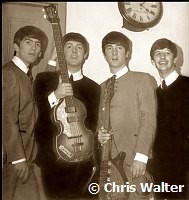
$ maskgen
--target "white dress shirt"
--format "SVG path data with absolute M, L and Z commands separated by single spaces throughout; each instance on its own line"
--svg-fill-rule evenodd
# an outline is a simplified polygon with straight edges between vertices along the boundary
M 168 75 L 165 79 L 160 78 L 161 87 L 162 89 L 162 82 L 164 79 L 167 86 L 168 86 L 172 84 L 178 77 L 179 75 L 175 69 L 173 72 Z
M 20 69 L 25 73 L 27 74 L 28 70 L 29 70 L 27 66 L 25 64 L 19 57 L 15 56 L 14 56 L 12 60 L 13 63 Z

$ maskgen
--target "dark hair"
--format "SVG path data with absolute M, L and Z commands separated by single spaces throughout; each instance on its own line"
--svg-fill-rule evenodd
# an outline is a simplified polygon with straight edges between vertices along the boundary
M 41 43 L 41 58 L 43 58 L 48 44 L 48 39 L 45 33 L 40 29 L 36 27 L 32 26 L 25 26 L 23 27 L 22 27 L 15 33 L 14 38 L 14 43 L 15 43 L 19 46 L 21 41 L 26 37 L 38 39 Z
M 87 53 L 87 57 L 88 57 L 89 51 L 89 44 L 86 38 L 82 35 L 78 33 L 71 32 L 66 34 L 65 34 L 62 39 L 63 46 L 64 46 L 66 42 L 71 41 L 75 41 L 79 42 L 83 45 L 85 53 Z
M 104 55 L 105 53 L 105 46 L 108 44 L 116 44 L 120 45 L 124 47 L 126 52 L 128 52 L 129 51 L 132 44 L 131 40 L 128 37 L 121 33 L 119 32 L 114 31 L 110 32 L 103 38 L 102 43 L 102 50 Z
M 174 43 L 171 41 L 165 38 L 161 38 L 161 39 L 156 40 L 153 44 L 150 51 L 150 56 L 153 61 L 154 52 L 158 49 L 160 49 L 158 50 L 166 48 L 170 49 L 174 56 L 175 59 L 177 56 L 177 48 L 175 44 L 176 43 Z

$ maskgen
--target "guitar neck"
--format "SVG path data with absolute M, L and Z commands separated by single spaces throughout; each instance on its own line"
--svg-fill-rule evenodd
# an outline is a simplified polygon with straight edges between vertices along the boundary
M 102 148 L 102 159 L 101 157 L 102 161 L 106 161 L 110 160 L 111 154 L 110 156 L 111 142 L 109 141 L 103 145 Z
M 62 81 L 65 83 L 69 83 L 69 79 L 67 67 L 65 60 L 64 53 L 64 48 L 63 48 L 61 28 L 59 23 L 52 23 L 53 34 L 54 36 L 55 44 L 57 53 L 57 57 L 59 66 L 61 73 Z
M 64 55 L 64 49 L 62 41 L 62 34 L 60 25 L 57 21 L 57 23 L 52 23 L 53 34 L 54 36 L 55 43 L 57 54 L 57 58 L 60 70 L 61 78 L 63 83 L 69 83 L 69 78 L 68 71 Z M 65 100 L 67 107 L 74 107 L 73 98 L 73 96 L 68 96 L 64 98 L 66 99 Z
M 108 132 L 110 129 L 110 120 L 109 122 L 110 114 L 110 104 L 109 102 L 105 102 L 104 109 L 104 111 L 102 115 L 102 124 L 103 128 L 107 130 Z M 107 161 L 111 159 L 111 140 L 108 140 L 107 143 L 105 143 L 102 147 L 102 159 L 103 161 Z

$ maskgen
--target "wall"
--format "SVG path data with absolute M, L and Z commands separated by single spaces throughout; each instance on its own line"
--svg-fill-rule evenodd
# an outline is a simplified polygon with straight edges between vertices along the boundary
M 154 76 L 159 84 L 159 77 L 156 69 L 151 64 L 149 53 L 152 43 L 157 39 L 165 37 L 176 43 L 179 47 L 179 53 L 181 57 L 178 61 L 177 65 L 182 67 L 180 72 L 184 75 L 189 76 L 189 2 L 163 2 L 164 13 L 160 22 L 154 27 L 147 31 L 139 32 L 133 32 L 123 28 L 122 18 L 119 11 L 117 2 L 67 2 L 67 11 L 66 32 L 78 32 L 84 35 L 88 40 L 90 44 L 90 55 L 84 66 L 84 74 L 99 83 L 105 80 L 109 75 L 109 69 L 101 50 L 101 42 L 103 37 L 109 32 L 113 30 L 119 31 L 127 35 L 133 41 L 133 54 L 129 66 L 131 70 L 147 72 Z

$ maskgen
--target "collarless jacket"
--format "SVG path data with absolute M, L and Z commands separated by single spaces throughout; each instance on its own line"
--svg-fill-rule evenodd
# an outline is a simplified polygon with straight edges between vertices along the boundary
M 112 154 L 113 159 L 118 153 L 122 151 L 126 152 L 126 163 L 131 165 L 137 152 L 144 154 L 149 157 L 151 153 L 151 149 L 153 142 L 155 133 L 156 125 L 156 95 L 155 90 L 157 86 L 156 82 L 154 78 L 148 74 L 139 72 L 133 72 L 130 71 L 116 80 L 114 88 L 114 95 L 111 101 L 110 106 L 110 123 L 113 131 Z M 102 117 L 104 110 L 105 103 L 104 102 L 104 92 L 106 84 L 106 81 L 101 84 L 101 100 L 99 112 L 99 117 L 98 128 L 102 127 Z

